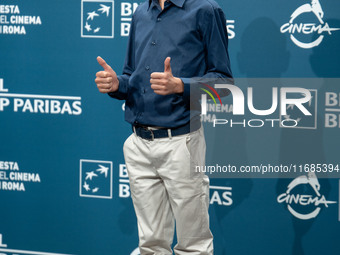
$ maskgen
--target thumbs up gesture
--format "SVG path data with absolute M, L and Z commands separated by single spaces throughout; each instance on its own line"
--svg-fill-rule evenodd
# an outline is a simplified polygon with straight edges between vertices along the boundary
M 165 59 L 164 66 L 164 72 L 155 72 L 151 74 L 151 80 L 150 78 L 151 87 L 154 91 L 156 94 L 163 95 L 167 95 L 177 93 L 182 93 L 184 90 L 184 85 L 181 79 L 173 76 L 170 63 L 171 59 L 172 58 L 168 57 Z
M 100 71 L 96 73 L 96 77 L 95 81 L 97 85 L 98 89 L 101 93 L 105 93 L 114 92 L 118 90 L 119 85 L 119 81 L 115 72 L 105 61 L 105 60 L 98 56 L 97 59 L 98 63 L 103 67 L 104 71 Z

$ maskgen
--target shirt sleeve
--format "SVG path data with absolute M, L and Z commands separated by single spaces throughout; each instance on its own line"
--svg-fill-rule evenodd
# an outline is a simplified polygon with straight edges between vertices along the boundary
M 183 96 L 186 100 L 190 100 L 190 95 L 199 98 L 201 93 L 200 86 L 194 85 L 198 82 L 202 81 L 210 83 L 227 83 L 231 84 L 233 81 L 228 50 L 228 35 L 226 27 L 226 18 L 221 8 L 217 6 L 213 6 L 204 12 L 199 20 L 199 28 L 203 41 L 205 50 L 207 67 L 205 75 L 203 77 L 191 78 L 181 78 L 184 84 L 184 89 Z M 225 89 L 223 90 L 219 89 L 218 92 L 220 96 L 225 96 L 231 92 Z M 217 82 L 213 82 L 214 80 L 218 80 Z
M 124 65 L 122 75 L 118 75 L 117 77 L 119 81 L 119 86 L 117 91 L 108 93 L 109 96 L 120 100 L 126 100 L 128 94 L 129 80 L 131 75 L 135 69 L 135 48 L 134 44 L 135 38 L 135 25 L 134 16 L 133 16 L 130 29 L 128 42 L 126 56 Z

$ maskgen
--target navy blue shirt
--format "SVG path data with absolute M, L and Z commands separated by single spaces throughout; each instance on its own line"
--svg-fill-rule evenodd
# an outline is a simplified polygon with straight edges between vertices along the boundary
M 108 94 L 112 97 L 126 101 L 125 108 L 125 120 L 132 124 L 140 124 L 149 126 L 176 127 L 187 124 L 192 117 L 199 117 L 199 112 L 194 116 L 190 113 L 190 78 L 196 77 L 211 78 L 227 78 L 232 77 L 228 52 L 228 40 L 226 26 L 226 19 L 223 12 L 216 2 L 212 0 L 171 0 L 165 2 L 164 10 L 162 10 L 157 0 L 147 0 L 138 7 L 134 13 L 131 25 L 126 59 L 122 75 L 118 76 L 119 84 L 118 91 Z M 164 62 L 167 57 L 171 57 L 171 65 L 173 76 L 182 79 L 184 86 L 184 92 L 180 94 L 174 94 L 165 96 L 154 93 L 150 83 L 150 75 L 154 72 L 164 72 Z

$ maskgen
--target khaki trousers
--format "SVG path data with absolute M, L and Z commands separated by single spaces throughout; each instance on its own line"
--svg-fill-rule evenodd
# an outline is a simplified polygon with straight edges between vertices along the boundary
M 176 222 L 177 243 L 174 248 L 175 255 L 193 254 L 208 255 L 213 255 L 213 238 L 209 228 L 209 217 L 208 213 L 209 199 L 209 178 L 203 173 L 194 173 L 194 165 L 205 165 L 205 151 L 206 147 L 203 130 L 201 129 L 188 134 L 167 138 L 159 138 L 152 141 L 140 138 L 134 133 L 128 137 L 124 144 L 124 155 L 130 182 L 131 194 L 138 222 L 139 246 L 141 255 L 162 255 L 173 254 L 171 248 L 173 240 L 175 224 Z

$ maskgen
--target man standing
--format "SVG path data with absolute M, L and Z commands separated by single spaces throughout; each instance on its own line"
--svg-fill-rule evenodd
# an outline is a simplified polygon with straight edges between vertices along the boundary
M 190 94 L 198 88 L 189 85 L 192 77 L 211 78 L 232 78 L 227 48 L 228 44 L 225 17 L 220 7 L 212 0 L 147 0 L 138 7 L 133 16 L 130 32 L 126 59 L 122 75 L 118 76 L 108 64 L 99 56 L 97 60 L 104 70 L 97 73 L 96 83 L 100 92 L 107 93 L 114 98 L 126 101 L 125 108 L 125 118 L 132 126 L 133 134 L 125 141 L 123 150 L 129 176 L 132 198 L 138 222 L 139 246 L 142 255 L 153 254 L 165 255 L 172 254 L 171 247 L 173 240 L 175 222 L 178 241 L 173 251 L 178 255 L 187 254 L 213 254 L 213 238 L 209 228 L 209 178 L 202 173 L 193 173 L 192 164 L 201 166 L 205 164 L 205 142 L 200 120 L 200 111 L 190 112 L 190 106 L 199 104 L 198 98 L 190 99 Z

